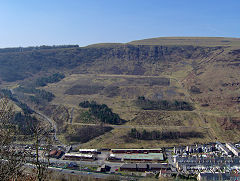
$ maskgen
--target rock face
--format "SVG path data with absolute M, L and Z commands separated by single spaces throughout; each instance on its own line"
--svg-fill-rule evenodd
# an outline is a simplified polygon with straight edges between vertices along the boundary
M 57 70 L 73 70 L 77 71 L 79 66 L 81 71 L 85 72 L 89 69 L 115 74 L 123 74 L 142 75 L 152 67 L 145 67 L 144 64 L 150 64 L 161 63 L 165 65 L 175 62 L 178 63 L 184 60 L 192 60 L 205 58 L 207 57 L 218 48 L 199 47 L 187 46 L 162 46 L 134 45 L 126 44 L 124 45 L 119 45 L 111 47 L 87 47 L 81 48 L 77 47 L 63 48 L 36 49 L 26 50 L 19 52 L 13 52 L 9 51 L 3 52 L 0 51 L 0 78 L 5 81 L 11 81 L 22 80 L 40 72 L 47 72 Z M 107 62 L 108 66 L 104 69 L 100 69 L 97 65 L 101 62 L 103 64 Z M 121 66 L 119 66 L 119 62 L 121 62 Z M 85 69 L 81 68 L 85 66 Z

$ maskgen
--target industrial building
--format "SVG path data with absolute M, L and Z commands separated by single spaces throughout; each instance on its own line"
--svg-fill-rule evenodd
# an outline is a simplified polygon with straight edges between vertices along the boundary
M 162 149 L 160 148 L 156 148 L 158 149 L 111 149 L 111 153 L 116 154 L 123 154 L 125 153 L 130 154 L 143 153 L 147 154 L 148 153 L 162 153 Z
M 97 154 L 102 153 L 97 149 L 79 149 L 79 153 L 88 154 Z
M 113 160 L 112 161 L 116 160 L 117 161 L 121 161 L 125 162 L 123 161 L 132 162 L 136 161 L 139 162 L 159 162 L 164 161 L 164 158 L 163 153 L 149 153 L 147 154 L 110 154 L 109 158 L 108 159 L 109 161 Z
M 170 165 L 166 164 L 152 164 L 140 163 L 132 164 L 134 163 L 130 163 L 128 164 L 123 164 L 120 168 L 121 171 L 136 171 L 140 172 L 153 171 L 171 171 L 171 169 Z
M 226 143 L 226 147 L 231 151 L 232 151 L 235 156 L 240 156 L 240 151 L 230 143 Z
M 67 153 L 64 155 L 64 159 L 69 160 L 96 160 L 96 156 L 92 154 L 88 154 L 76 153 Z

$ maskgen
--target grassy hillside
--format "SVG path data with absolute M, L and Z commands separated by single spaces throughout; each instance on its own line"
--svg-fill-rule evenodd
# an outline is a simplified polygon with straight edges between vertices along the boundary
M 129 42 L 129 44 L 136 45 L 160 45 L 164 46 L 169 45 L 183 45 L 202 46 L 211 47 L 222 46 L 229 47 L 227 46 L 236 47 L 240 47 L 240 38 L 233 38 L 215 37 L 161 37 L 157 38 L 153 38 L 140 40 Z
M 73 136 L 81 130 L 88 126 L 95 126 L 101 123 L 98 118 L 91 114 L 89 109 L 79 107 L 79 103 L 85 101 L 95 101 L 99 104 L 105 104 L 123 119 L 127 121 L 124 125 L 106 125 L 111 128 L 106 133 L 102 127 L 97 135 L 82 145 L 88 147 L 129 147 L 155 147 L 162 145 L 169 145 L 199 142 L 216 141 L 240 141 L 240 80 L 239 76 L 240 54 L 240 40 L 235 38 L 168 37 L 170 38 L 158 38 L 135 41 L 125 44 L 96 44 L 81 48 L 76 46 L 38 49 L 29 49 L 19 52 L 15 50 L 0 51 L 0 77 L 2 81 L 0 87 L 13 89 L 19 97 L 33 107 L 52 117 L 59 127 L 59 133 L 64 141 L 70 140 L 69 135 Z M 165 130 L 187 132 L 192 129 L 199 132 L 204 136 L 200 138 L 182 138 L 170 140 L 146 140 L 126 139 L 132 128 L 139 130 L 145 129 L 149 132 Z M 51 93 L 55 96 L 52 101 L 37 104 L 29 101 L 32 94 L 19 91 L 19 86 L 27 86 L 45 77 L 49 77 L 56 72 L 64 73 L 65 77 L 57 82 L 49 82 L 43 87 L 39 88 Z M 136 100 L 143 95 L 147 101 L 142 106 L 136 105 Z M 193 107 L 190 109 L 179 109 L 179 104 L 184 103 Z M 78 140 L 77 135 L 73 140 Z M 153 105 L 154 109 L 149 108 Z

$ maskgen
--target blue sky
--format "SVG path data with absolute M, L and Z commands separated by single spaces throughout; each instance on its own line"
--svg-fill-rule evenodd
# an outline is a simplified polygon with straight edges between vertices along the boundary
M 240 0 L 0 0 L 0 47 L 36 46 L 42 45 L 78 44 L 81 46 L 102 42 L 120 42 L 125 43 L 133 40 L 156 37 L 175 36 L 195 36 L 240 37 Z

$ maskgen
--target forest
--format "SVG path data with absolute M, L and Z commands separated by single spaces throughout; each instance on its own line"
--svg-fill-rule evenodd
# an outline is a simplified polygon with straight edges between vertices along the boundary
M 30 101 L 31 99 L 34 103 L 38 103 L 38 101 L 45 100 L 49 102 L 52 101 L 55 96 L 53 93 L 46 91 L 42 89 L 37 89 L 34 87 L 29 87 L 31 86 L 27 87 L 20 86 L 15 90 L 17 91 L 30 94 L 34 94 L 34 96 L 30 96 Z
M 90 108 L 90 113 L 98 119 L 103 123 L 108 124 L 113 124 L 117 125 L 122 124 L 126 121 L 122 119 L 121 119 L 118 114 L 112 112 L 112 110 L 105 104 L 98 104 L 94 101 L 90 102 L 88 101 L 84 101 L 79 104 L 80 107 L 85 108 Z
M 175 111 L 182 111 L 182 110 L 186 111 L 190 111 L 194 110 L 194 107 L 189 103 L 185 101 L 181 101 L 177 100 L 173 101 L 165 100 L 155 100 L 157 101 L 147 99 L 143 96 L 139 96 L 135 102 L 136 106 L 144 110 L 158 110 Z
M 37 87 L 41 87 L 45 86 L 49 83 L 54 83 L 58 82 L 64 78 L 65 78 L 65 75 L 61 73 L 57 73 L 53 74 L 51 76 L 38 78 L 35 83 L 36 88 Z
M 28 105 L 24 103 L 14 96 L 10 90 L 6 89 L 0 89 L 0 99 L 1 97 L 1 93 L 2 95 L 2 96 L 6 97 L 16 103 L 17 107 L 18 106 L 23 110 L 24 114 L 32 114 L 34 111 L 29 107 L 28 106 Z
M 179 131 L 158 131 L 156 130 L 152 131 L 148 131 L 144 129 L 145 130 L 140 131 L 135 128 L 133 128 L 128 134 L 129 137 L 140 140 L 164 140 L 173 139 L 177 139 L 184 138 L 182 139 L 195 138 L 203 138 L 203 134 L 199 132 L 193 131 L 187 131 L 183 132 Z

